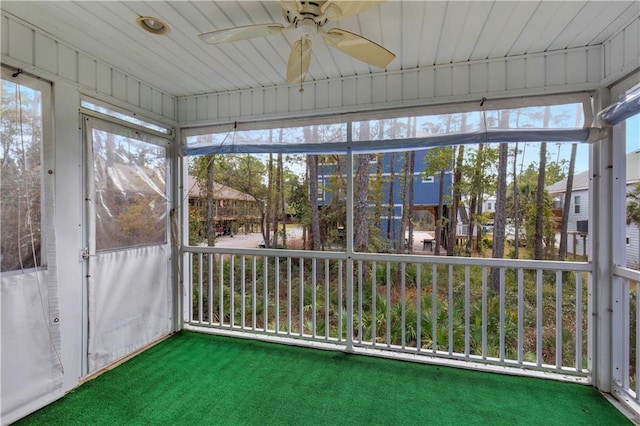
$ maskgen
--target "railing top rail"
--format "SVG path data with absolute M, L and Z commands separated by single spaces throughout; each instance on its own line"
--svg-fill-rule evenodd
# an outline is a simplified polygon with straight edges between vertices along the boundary
M 324 251 L 296 250 L 284 249 L 268 249 L 224 248 L 214 247 L 184 246 L 182 251 L 193 253 L 205 253 L 263 257 L 278 257 L 285 258 L 289 257 L 294 258 L 336 259 L 343 260 L 347 257 L 345 252 Z
M 640 281 L 640 271 L 616 265 L 614 265 L 612 269 L 613 271 L 613 275 L 625 278 L 631 280 L 636 281 Z
M 353 260 L 384 262 L 419 263 L 423 264 L 502 267 L 521 269 L 535 269 L 577 271 L 591 272 L 592 266 L 590 262 L 552 261 L 542 260 L 504 259 L 445 256 L 433 256 L 402 254 L 365 253 L 353 253 Z M 226 248 L 191 246 L 184 246 L 182 251 L 192 253 L 208 253 L 247 256 L 293 258 L 328 259 L 342 260 L 347 258 L 346 252 L 275 249 L 262 249 Z M 618 268 L 625 274 L 637 272 L 624 268 Z

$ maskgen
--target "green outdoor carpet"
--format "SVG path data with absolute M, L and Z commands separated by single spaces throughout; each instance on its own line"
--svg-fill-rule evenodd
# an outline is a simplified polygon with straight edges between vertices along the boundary
M 181 332 L 114 369 L 83 385 L 60 400 L 20 421 L 19 425 L 130 425 L 134 424 L 191 425 L 249 424 L 316 425 L 372 424 L 401 425 L 620 425 L 631 423 L 592 387 L 546 380 L 509 376 L 295 347 L 188 332 Z

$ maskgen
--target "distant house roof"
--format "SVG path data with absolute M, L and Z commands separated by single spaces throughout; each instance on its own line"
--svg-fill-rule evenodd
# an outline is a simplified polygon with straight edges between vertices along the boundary
M 633 184 L 640 181 L 640 150 L 626 154 L 626 161 L 627 184 Z M 574 175 L 573 187 L 573 191 L 583 190 L 587 190 L 589 186 L 589 171 L 585 171 Z M 565 192 L 566 188 L 567 179 L 565 179 L 546 187 L 547 191 L 551 194 L 560 194 Z
M 214 191 L 216 199 L 246 201 L 258 201 L 252 195 L 244 193 L 235 189 L 216 182 L 214 182 Z M 195 178 L 189 175 L 187 183 L 188 187 L 188 194 L 190 198 L 199 198 L 203 197 L 204 192 Z

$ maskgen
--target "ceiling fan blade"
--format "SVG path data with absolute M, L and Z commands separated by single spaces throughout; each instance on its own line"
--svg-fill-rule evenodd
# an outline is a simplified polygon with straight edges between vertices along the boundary
M 391 61 L 395 58 L 394 54 L 383 47 L 372 41 L 361 36 L 339 28 L 335 28 L 325 32 L 321 30 L 317 32 L 325 39 L 328 45 L 329 45 L 358 60 L 380 68 L 386 68 Z
M 346 18 L 355 15 L 373 7 L 377 6 L 385 0 L 359 1 L 337 0 L 329 0 L 321 6 L 321 12 L 326 15 L 327 19 L 330 21 L 334 21 Z
M 304 38 L 296 41 L 292 46 L 287 66 L 287 84 L 301 83 L 305 78 L 309 68 L 311 53 L 311 49 L 312 43 L 308 38 Z
M 212 44 L 231 42 L 278 34 L 282 33 L 285 29 L 284 25 L 275 23 L 269 24 L 261 24 L 237 27 L 200 34 L 198 37 L 203 41 L 207 43 Z

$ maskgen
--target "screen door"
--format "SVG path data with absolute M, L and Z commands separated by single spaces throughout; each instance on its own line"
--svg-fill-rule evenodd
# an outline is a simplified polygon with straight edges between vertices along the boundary
M 168 140 L 85 115 L 85 159 L 87 244 L 83 254 L 86 264 L 86 282 L 88 326 L 86 331 L 87 373 L 91 373 L 139 349 L 170 332 L 171 316 L 170 275 L 169 215 Z

